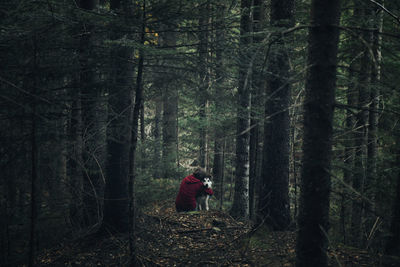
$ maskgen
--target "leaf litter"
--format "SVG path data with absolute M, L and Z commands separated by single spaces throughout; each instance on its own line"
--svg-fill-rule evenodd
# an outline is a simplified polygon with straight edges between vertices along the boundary
M 183 213 L 176 213 L 174 206 L 174 201 L 169 201 L 156 203 L 143 211 L 137 219 L 136 240 L 136 249 L 138 262 L 142 266 L 259 266 L 284 267 L 295 266 L 295 232 L 288 231 L 282 232 L 269 232 L 252 229 L 249 225 L 234 219 L 225 212 L 215 210 Z M 37 266 L 127 266 L 129 259 L 129 242 L 127 234 L 116 234 L 101 237 L 94 235 L 75 242 L 67 242 L 54 248 L 42 252 L 37 260 Z M 363 250 L 338 247 L 329 251 L 330 266 L 379 266 L 380 259 L 369 254 Z

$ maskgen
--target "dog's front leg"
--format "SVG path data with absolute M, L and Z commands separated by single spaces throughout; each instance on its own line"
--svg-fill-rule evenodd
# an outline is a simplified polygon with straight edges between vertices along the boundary
M 209 195 L 207 195 L 205 201 L 205 207 L 208 212 L 209 209 L 209 204 L 208 203 L 209 199 Z
M 194 210 L 198 211 L 201 210 L 200 199 L 198 198 L 196 198 L 196 209 Z

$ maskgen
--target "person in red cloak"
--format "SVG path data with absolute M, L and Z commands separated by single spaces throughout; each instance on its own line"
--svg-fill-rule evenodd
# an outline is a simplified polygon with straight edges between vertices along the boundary
M 206 173 L 202 168 L 197 168 L 194 173 L 186 177 L 182 180 L 178 194 L 175 202 L 176 206 L 176 210 L 179 212 L 190 211 L 194 211 L 196 208 L 196 196 L 204 192 L 209 195 L 213 195 L 213 192 L 211 188 L 206 188 L 203 183 L 202 180 L 207 177 L 210 177 L 210 175 Z

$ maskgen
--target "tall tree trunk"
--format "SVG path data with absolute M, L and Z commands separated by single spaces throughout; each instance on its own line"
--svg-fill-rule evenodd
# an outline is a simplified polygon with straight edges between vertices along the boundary
M 215 96 L 215 100 L 216 118 L 219 118 L 218 114 L 220 114 L 222 107 L 221 99 L 223 99 L 223 97 L 225 78 L 223 71 L 224 71 L 224 65 L 223 61 L 224 55 L 223 51 L 225 43 L 225 23 L 224 19 L 225 13 L 225 5 L 218 5 L 217 7 L 216 30 L 215 34 L 216 46 L 216 67 L 215 71 L 216 77 Z M 223 178 L 224 159 L 223 155 L 224 143 L 224 134 L 222 125 L 225 122 L 221 122 L 216 125 L 214 134 L 215 138 L 214 146 L 213 175 L 215 184 L 216 192 L 216 196 L 219 200 L 220 209 L 222 209 L 223 197 L 224 193 L 223 186 Z
M 363 53 L 360 60 L 360 68 L 358 73 L 356 90 L 358 91 L 358 112 L 356 116 L 355 145 L 355 149 L 354 168 L 355 172 L 353 178 L 353 189 L 362 194 L 364 194 L 364 187 L 366 180 L 366 166 L 367 140 L 368 108 L 369 96 L 368 92 L 370 73 L 370 60 L 368 48 L 363 47 L 362 49 Z M 352 208 L 351 228 L 352 240 L 352 244 L 355 246 L 361 245 L 362 238 L 363 210 L 364 202 L 357 198 L 353 203 Z M 356 8 L 354 16 L 361 20 L 365 19 L 365 9 Z M 368 41 L 369 33 L 365 33 L 363 37 Z
M 367 147 L 366 176 L 365 191 L 365 196 L 371 201 L 365 203 L 366 211 L 379 211 L 376 206 L 375 194 L 377 186 L 377 157 L 378 153 L 377 149 L 378 135 L 378 121 L 379 89 L 379 85 L 381 77 L 381 47 L 382 39 L 381 35 L 383 22 L 382 12 L 378 9 L 371 9 L 371 20 L 373 25 L 371 25 L 375 30 L 371 36 L 371 46 L 373 50 L 373 57 L 370 61 L 371 66 L 370 75 L 369 116 L 368 126 Z M 370 216 L 366 216 L 366 231 L 372 228 L 375 220 L 374 216 L 368 215 Z M 366 244 L 367 248 L 372 240 L 368 237 Z
M 264 138 L 262 182 L 259 207 L 259 216 L 269 225 L 276 230 L 282 230 L 288 227 L 290 223 L 290 206 L 288 193 L 289 179 L 289 155 L 290 151 L 289 136 L 290 132 L 289 103 L 290 103 L 289 58 L 283 39 L 278 39 L 271 47 L 267 70 L 269 74 L 267 78 L 265 111 Z M 294 0 L 272 0 L 271 7 L 270 23 L 272 27 L 287 28 L 293 25 Z
M 330 172 L 332 137 L 332 128 L 335 97 L 337 56 L 339 31 L 338 27 L 340 15 L 340 0 L 329 1 L 321 0 L 313 0 L 311 6 L 311 21 L 313 25 L 309 28 L 308 47 L 306 90 L 304 106 L 304 129 L 303 158 L 301 176 L 301 184 L 300 207 L 298 221 L 299 230 L 297 235 L 296 262 L 296 267 L 307 267 L 311 266 L 318 267 L 327 266 L 327 254 L 329 222 Z
M 143 89 L 142 82 L 143 78 L 144 58 L 144 54 L 143 49 L 139 49 L 139 56 L 138 69 L 136 83 L 136 90 L 135 101 L 133 110 L 132 123 L 132 135 L 130 148 L 129 161 L 129 188 L 129 237 L 130 261 L 130 266 L 137 266 L 136 245 L 136 211 L 135 191 L 136 169 L 136 165 L 135 154 L 137 145 L 138 133 L 138 127 L 139 117 L 140 113 L 143 113 Z M 146 6 L 144 1 L 142 6 L 142 10 L 140 42 L 143 46 L 145 39 L 145 30 Z
M 368 137 L 367 168 L 367 197 L 371 197 L 373 202 L 375 200 L 374 193 L 377 175 L 377 140 L 378 116 L 379 94 L 379 85 L 381 78 L 381 65 L 382 57 L 381 52 L 382 38 L 381 34 L 383 25 L 383 14 L 384 13 L 377 9 L 372 11 L 372 17 L 374 24 L 373 26 L 375 30 L 372 36 L 372 45 L 374 57 L 374 60 L 371 60 L 371 82 L 369 102 L 370 104 L 369 114 Z
M 397 179 L 397 183 L 395 195 L 395 199 L 393 201 L 393 208 L 391 220 L 390 231 L 390 235 L 386 244 L 385 252 L 390 255 L 398 256 L 400 252 L 400 172 L 398 169 Z M 398 147 L 397 152 L 397 166 L 400 166 L 400 150 Z M 398 141 L 399 140 L 399 136 L 397 136 Z
M 9 225 L 9 210 L 8 203 L 9 195 L 4 192 L 0 192 L 2 193 L 2 197 L 0 197 L 0 211 L 2 215 L 0 219 L 0 228 L 1 226 L 0 235 L 0 264 L 5 266 L 8 261 L 9 256 L 10 252 L 10 246 Z M 5 187 L 1 182 L 0 187 Z
M 346 113 L 346 130 L 349 134 L 346 138 L 345 144 L 344 155 L 344 159 L 343 182 L 349 187 L 352 183 L 353 178 L 354 162 L 354 158 L 355 154 L 354 145 L 353 132 L 355 128 L 355 119 L 354 112 L 348 109 Z M 348 240 L 347 235 L 347 230 L 348 218 L 351 214 L 349 208 L 347 189 L 346 186 L 342 186 L 341 207 L 341 223 L 343 238 L 343 242 L 347 243 Z M 355 106 L 357 102 L 356 98 L 357 94 L 355 90 L 355 83 L 353 79 L 353 82 L 350 82 L 346 92 L 347 105 L 351 106 Z M 354 67 L 351 63 L 349 73 L 350 78 L 355 78 L 354 77 Z
M 32 42 L 33 46 L 33 55 L 31 73 L 32 77 L 31 78 L 30 89 L 32 97 L 31 112 L 31 130 L 30 134 L 31 156 L 31 181 L 30 188 L 31 186 L 30 195 L 30 225 L 29 234 L 30 232 L 29 241 L 29 251 L 28 266 L 35 266 L 35 256 L 36 252 L 37 236 L 36 232 L 38 215 L 38 196 L 39 192 L 38 187 L 39 180 L 38 173 L 39 166 L 38 162 L 39 158 L 38 151 L 38 142 L 37 138 L 38 128 L 37 122 L 38 118 L 37 113 L 37 82 L 38 76 L 37 72 L 38 68 L 38 53 L 37 40 L 38 36 L 35 32 Z
M 175 82 L 174 83 L 175 77 L 171 70 L 171 73 L 166 74 L 164 78 L 163 103 L 163 116 L 162 127 L 163 125 L 162 138 L 163 142 L 162 149 L 162 154 L 163 172 L 164 178 L 174 178 L 176 173 L 176 165 L 178 154 L 177 148 L 178 136 L 177 130 L 178 92 Z M 172 49 L 176 44 L 176 34 L 173 27 L 166 27 L 166 31 L 160 35 L 163 45 Z M 173 64 L 173 59 L 165 59 L 165 65 L 169 66 Z
M 259 140 L 260 136 L 260 129 L 259 125 L 260 121 L 260 108 L 262 105 L 262 89 L 264 85 L 263 78 L 263 58 L 260 53 L 262 40 L 261 32 L 263 28 L 264 16 L 263 17 L 264 9 L 263 0 L 255 0 L 253 4 L 253 45 L 255 52 L 255 58 L 252 71 L 252 90 L 251 97 L 250 126 L 251 128 L 250 133 L 249 164 L 250 168 L 249 175 L 249 211 L 251 220 L 255 219 L 256 211 L 256 189 L 258 185 L 259 176 L 257 171 L 259 168 L 258 164 L 260 156 Z
M 240 34 L 240 56 L 239 73 L 237 121 L 236 140 L 236 156 L 235 191 L 233 203 L 230 213 L 236 218 L 247 220 L 249 217 L 249 153 L 250 103 L 251 60 L 248 51 L 252 39 L 250 35 L 252 22 L 251 16 L 252 0 L 241 0 L 241 7 Z
M 98 68 L 95 63 L 98 59 L 97 52 L 94 48 L 96 43 L 95 29 L 93 25 L 84 22 L 80 39 L 79 59 L 80 65 L 80 82 L 79 86 L 81 92 L 83 137 L 82 135 L 83 145 L 83 167 L 84 202 L 84 217 L 86 226 L 93 225 L 102 221 L 102 212 L 104 185 L 104 176 L 103 171 L 106 154 L 104 143 L 106 142 L 106 133 L 105 126 L 106 120 L 105 115 L 106 111 L 102 89 L 99 85 Z M 93 11 L 97 6 L 98 0 L 79 0 L 79 7 L 88 11 Z
M 153 153 L 153 165 L 154 163 L 153 177 L 158 178 L 160 178 L 162 175 L 161 169 L 162 167 L 160 163 L 161 155 L 161 136 L 162 104 L 162 99 L 159 95 L 154 100 L 156 108 L 155 106 L 154 127 L 153 134 L 154 138 Z M 156 81 L 159 86 L 156 86 L 156 88 L 160 88 L 162 86 Z
M 146 156 L 146 149 L 145 143 L 146 139 L 145 128 L 145 115 L 144 102 L 141 106 L 140 115 L 140 140 L 141 144 L 140 148 L 141 160 L 141 169 L 143 170 L 145 169 L 147 165 Z M 142 102 L 144 101 L 142 98 Z
M 129 172 L 129 156 L 131 139 L 132 103 L 133 64 L 129 60 L 132 56 L 132 48 L 116 45 L 111 55 L 112 69 L 111 77 L 112 81 L 110 89 L 109 102 L 109 124 L 107 145 L 108 149 L 107 176 L 105 191 L 106 195 L 104 205 L 104 226 L 120 232 L 125 232 L 129 230 L 129 219 L 127 215 L 129 208 L 128 182 Z M 130 21 L 132 15 L 127 8 L 131 4 L 125 3 L 123 12 L 125 16 L 126 25 L 132 25 Z M 122 4 L 121 0 L 113 0 L 110 4 L 111 9 L 120 12 L 122 8 Z M 115 40 L 121 37 L 123 33 L 115 25 L 112 39 Z
M 72 99 L 69 132 L 69 153 L 70 159 L 67 166 L 70 179 L 70 193 L 71 197 L 69 211 L 69 215 L 72 226 L 83 226 L 83 175 L 82 167 L 83 165 L 82 151 L 83 147 L 82 134 L 81 101 L 80 94 L 80 88 L 76 83 L 71 94 L 71 101 Z
M 199 165 L 204 168 L 206 167 L 207 157 L 207 118 L 206 113 L 208 89 L 210 81 L 210 77 L 208 67 L 208 41 L 209 8 L 210 2 L 207 0 L 200 9 L 199 28 L 199 45 L 198 49 L 199 55 L 199 68 L 199 85 L 198 89 L 199 91 L 197 99 L 198 99 L 200 123 L 199 136 Z

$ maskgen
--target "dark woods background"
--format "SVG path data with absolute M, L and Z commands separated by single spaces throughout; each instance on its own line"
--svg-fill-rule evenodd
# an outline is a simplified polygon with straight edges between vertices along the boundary
M 154 201 L 173 200 L 181 179 L 192 171 L 194 166 L 201 166 L 213 173 L 215 196 L 210 207 L 228 211 L 236 218 L 277 230 L 300 229 L 298 243 L 299 266 L 306 266 L 302 251 L 310 234 L 321 240 L 318 251 L 330 244 L 344 244 L 368 249 L 375 253 L 397 254 L 400 246 L 400 130 L 399 126 L 400 98 L 398 86 L 400 79 L 399 50 L 400 4 L 395 1 L 360 1 L 343 1 L 339 11 L 338 1 L 298 0 L 210 1 L 206 0 L 174 1 L 153 0 L 141 1 L 115 0 L 108 1 L 2 0 L 0 7 L 0 265 L 33 262 L 36 253 L 65 239 L 78 238 L 98 231 L 133 232 L 135 213 Z M 310 233 L 305 225 L 315 225 Z M 134 253 L 134 239 L 130 248 Z

